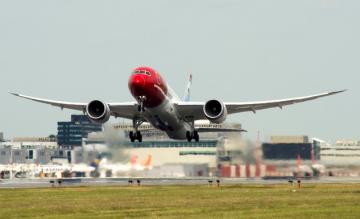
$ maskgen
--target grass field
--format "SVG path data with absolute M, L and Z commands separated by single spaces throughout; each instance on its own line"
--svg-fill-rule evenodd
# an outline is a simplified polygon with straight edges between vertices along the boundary
M 304 184 L 299 191 L 292 191 L 296 187 L 285 185 L 248 185 L 224 186 L 219 188 L 206 186 L 155 186 L 133 187 L 95 187 L 24 189 L 0 189 L 0 218 L 268 218 L 360 218 L 360 185 L 356 184 Z

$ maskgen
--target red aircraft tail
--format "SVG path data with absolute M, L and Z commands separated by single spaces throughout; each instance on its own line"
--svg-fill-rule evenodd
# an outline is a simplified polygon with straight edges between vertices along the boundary
M 150 167 L 151 165 L 152 159 L 152 155 L 149 154 L 146 159 L 143 160 L 142 165 L 145 167 Z

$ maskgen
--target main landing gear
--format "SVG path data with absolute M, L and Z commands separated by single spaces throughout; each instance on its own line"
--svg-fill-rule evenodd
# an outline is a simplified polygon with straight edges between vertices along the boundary
M 140 131 L 138 131 L 138 128 L 144 121 L 138 118 L 134 118 L 133 121 L 133 127 L 135 131 L 130 131 L 129 133 L 129 137 L 131 141 L 131 142 L 135 142 L 135 140 L 138 140 L 138 142 L 142 142 L 142 135 Z M 138 105 L 138 109 L 137 109 L 140 114 L 141 114 L 146 111 L 145 110 L 144 103 L 146 99 L 146 96 L 139 96 L 138 99 L 139 104 Z
M 142 142 L 142 135 L 140 131 L 138 131 L 138 127 L 145 121 L 138 119 L 133 119 L 133 126 L 135 131 L 130 131 L 129 133 L 129 137 L 131 141 L 131 142 L 135 142 L 135 140 L 138 140 L 138 142 Z
M 186 133 L 186 137 L 188 142 L 191 142 L 193 138 L 195 141 L 195 142 L 199 142 L 199 136 L 198 131 L 192 131 L 194 132 L 187 131 Z
M 135 140 L 139 140 L 137 141 L 142 142 L 142 135 L 140 131 L 134 131 L 136 132 L 130 131 L 129 133 L 129 137 L 131 141 L 131 142 L 135 142 Z

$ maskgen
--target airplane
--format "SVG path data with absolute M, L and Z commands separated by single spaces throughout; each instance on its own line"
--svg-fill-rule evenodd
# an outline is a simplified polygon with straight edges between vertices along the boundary
M 130 161 L 127 163 L 114 163 L 108 162 L 107 158 L 102 158 L 97 167 L 100 171 L 109 170 L 111 170 L 114 175 L 119 174 L 125 174 L 133 172 L 139 172 L 149 170 L 153 169 L 152 168 L 152 157 L 153 156 L 149 155 L 140 163 L 137 162 L 137 157 L 136 155 L 132 155 Z
M 44 173 L 52 173 L 69 171 L 70 172 L 90 172 L 95 170 L 95 168 L 86 164 L 82 163 L 83 164 L 54 164 L 38 165 L 34 166 L 33 169 L 35 173 L 35 174 Z
M 199 141 L 199 132 L 243 132 L 243 129 L 225 128 L 202 128 L 195 127 L 195 121 L 204 119 L 217 124 L 223 123 L 230 114 L 245 112 L 251 112 L 255 113 L 259 110 L 271 108 L 278 108 L 282 109 L 284 106 L 307 101 L 344 92 L 344 90 L 323 93 L 315 95 L 285 99 L 264 101 L 244 102 L 223 102 L 216 99 L 212 99 L 205 102 L 190 102 L 190 88 L 192 75 L 189 76 L 188 88 L 183 99 L 180 99 L 172 89 L 168 85 L 159 72 L 152 68 L 144 66 L 141 66 L 134 69 L 129 78 L 128 85 L 130 92 L 136 101 L 130 102 L 106 103 L 100 100 L 93 100 L 88 103 L 70 102 L 43 99 L 10 92 L 10 94 L 27 99 L 51 105 L 57 107 L 81 111 L 94 123 L 102 124 L 108 121 L 111 116 L 123 118 L 132 120 L 134 131 L 129 131 L 129 137 L 132 142 L 137 141 L 142 142 L 142 136 L 138 128 L 143 122 L 148 122 L 155 128 L 164 131 L 171 139 L 186 140 L 190 143 L 192 140 Z
M 66 172 L 66 171 L 71 173 L 76 172 L 91 173 L 89 172 L 95 171 L 95 167 L 90 166 L 85 164 L 47 164 L 43 165 L 31 164 L 10 164 L 8 165 L 0 165 L 0 174 L 5 175 L 3 174 L 7 173 L 9 179 L 10 175 L 10 171 L 15 178 L 24 178 L 41 177 L 42 174 L 48 174 L 48 175 Z

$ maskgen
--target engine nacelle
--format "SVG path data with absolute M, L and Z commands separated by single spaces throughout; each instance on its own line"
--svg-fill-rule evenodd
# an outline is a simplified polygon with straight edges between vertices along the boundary
M 210 122 L 217 123 L 217 124 L 221 123 L 225 121 L 227 116 L 227 109 L 225 105 L 221 102 L 217 100 L 210 100 L 206 102 L 203 108 L 204 113 L 207 118 Z
M 101 101 L 97 100 L 93 100 L 87 105 L 86 110 L 87 115 L 90 120 L 95 123 L 102 124 L 106 122 L 110 119 L 110 114 L 111 114 L 109 106 Z

